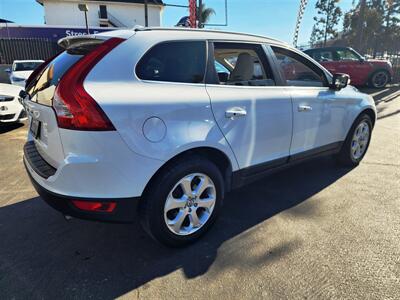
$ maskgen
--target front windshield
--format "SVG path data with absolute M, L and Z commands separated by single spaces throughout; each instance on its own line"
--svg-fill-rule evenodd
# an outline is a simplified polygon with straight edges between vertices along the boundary
M 19 62 L 14 65 L 14 70 L 12 71 L 31 71 L 38 67 L 38 66 L 42 64 L 42 62 Z

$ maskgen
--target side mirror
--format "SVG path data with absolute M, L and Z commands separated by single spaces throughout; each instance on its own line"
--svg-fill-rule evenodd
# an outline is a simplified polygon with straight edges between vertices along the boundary
M 350 83 L 350 79 L 349 75 L 341 73 L 337 73 L 333 75 L 332 82 L 330 86 L 330 88 L 336 90 L 340 90 L 344 88 Z
M 7 73 L 11 73 L 11 69 L 10 68 L 6 68 L 4 71 Z

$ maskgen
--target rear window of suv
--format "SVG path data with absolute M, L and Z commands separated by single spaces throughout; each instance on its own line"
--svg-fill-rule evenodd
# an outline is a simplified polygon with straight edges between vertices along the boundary
M 204 82 L 204 78 L 206 66 L 206 45 L 205 41 L 194 41 L 182 42 L 179 41 L 175 42 L 166 42 L 156 45 L 145 54 L 136 67 L 136 74 L 141 80 L 146 80 L 172 82 L 187 83 L 200 83 Z
M 97 45 L 87 45 L 66 50 L 61 53 L 54 58 L 38 75 L 28 86 L 26 91 L 30 96 L 31 98 L 37 94 L 36 101 L 39 103 L 50 106 L 51 104 L 54 91 L 59 81 L 66 71 L 72 67 L 80 58 L 92 50 Z

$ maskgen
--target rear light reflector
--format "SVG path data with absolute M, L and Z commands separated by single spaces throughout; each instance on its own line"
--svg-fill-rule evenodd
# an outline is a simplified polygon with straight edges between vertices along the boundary
M 109 213 L 113 212 L 116 206 L 116 202 L 94 202 L 88 201 L 72 200 L 72 202 L 76 208 L 87 211 L 101 212 L 105 212 Z
M 101 131 L 108 131 L 115 130 L 114 126 L 97 103 L 85 90 L 83 84 L 86 77 L 93 68 L 104 56 L 121 43 L 125 39 L 117 38 L 111 38 L 98 46 L 80 59 L 63 75 L 55 91 L 53 99 L 53 107 L 56 113 L 59 127 L 62 128 L 76 130 Z

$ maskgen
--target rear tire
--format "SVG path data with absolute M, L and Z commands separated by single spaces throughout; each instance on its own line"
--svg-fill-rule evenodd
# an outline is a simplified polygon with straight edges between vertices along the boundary
M 157 241 L 167 246 L 176 247 L 184 246 L 195 241 L 207 231 L 214 222 L 221 208 L 224 195 L 224 182 L 220 170 L 210 161 L 200 156 L 186 156 L 165 167 L 154 179 L 146 189 L 139 210 L 140 217 L 143 228 Z
M 340 151 L 337 156 L 338 162 L 342 165 L 350 167 L 354 167 L 358 165 L 363 158 L 367 151 L 370 141 L 373 128 L 371 118 L 366 114 L 361 114 L 355 121 L 352 126 Z
M 376 70 L 371 76 L 369 81 L 369 85 L 374 88 L 383 88 L 388 84 L 390 80 L 390 76 L 388 72 L 385 70 Z

